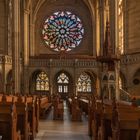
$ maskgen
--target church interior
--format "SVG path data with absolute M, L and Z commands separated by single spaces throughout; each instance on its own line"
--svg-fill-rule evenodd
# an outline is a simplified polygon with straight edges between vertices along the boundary
M 0 0 L 0 94 L 0 140 L 140 140 L 140 0 Z

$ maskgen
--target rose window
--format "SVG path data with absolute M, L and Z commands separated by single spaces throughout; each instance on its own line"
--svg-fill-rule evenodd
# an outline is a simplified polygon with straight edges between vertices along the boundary
M 83 37 L 84 31 L 84 29 L 81 20 L 75 15 L 70 12 L 67 11 L 63 12 L 65 11 L 59 12 L 61 11 L 57 12 L 56 12 L 51 16 L 47 18 L 44 24 L 42 34 L 43 34 L 43 38 L 47 46 L 48 46 L 52 49 L 56 51 L 69 51 L 77 47 L 80 43 Z

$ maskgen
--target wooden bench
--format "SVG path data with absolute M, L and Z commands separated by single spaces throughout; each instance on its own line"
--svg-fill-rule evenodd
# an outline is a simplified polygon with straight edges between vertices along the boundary
M 35 130 L 39 128 L 37 128 L 38 122 L 39 121 L 37 117 L 39 116 L 35 113 L 39 113 L 37 112 L 39 111 L 36 105 L 37 101 L 36 103 L 36 97 L 31 96 L 29 97 L 25 97 L 25 102 L 27 102 L 28 108 L 28 121 L 30 125 L 30 140 L 34 140 L 34 139 L 36 136 L 37 130 Z
M 14 97 L 12 98 L 12 102 L 7 102 L 6 97 L 7 96 L 1 96 L 0 99 L 0 135 L 2 138 L 2 140 L 21 140 L 20 130 L 17 127 L 17 116 L 16 107 L 14 101 Z
M 63 100 L 62 100 L 58 97 L 56 96 L 53 101 L 53 108 L 54 106 L 53 113 L 53 119 L 56 120 L 63 120 L 63 113 L 64 111 Z
M 72 107 L 71 120 L 74 121 L 81 121 L 82 119 L 82 112 L 79 106 L 79 103 L 77 98 L 72 98 L 72 100 L 71 107 L 72 105 L 71 109 Z
M 72 100 L 73 99 L 69 98 L 67 99 L 67 103 L 70 114 L 72 113 Z
M 39 118 L 39 101 L 37 97 L 38 96 L 27 96 L 29 97 L 25 96 L 19 96 L 17 101 L 18 103 L 17 105 L 21 103 L 24 105 L 25 103 L 26 105 L 27 110 L 26 108 L 26 113 L 27 117 L 26 115 L 28 126 L 29 124 L 29 136 L 30 140 L 34 140 L 35 136 L 36 138 L 36 133 L 38 132 Z
M 82 109 L 83 105 L 81 104 L 79 103 L 81 103 L 79 99 L 76 97 L 71 97 L 73 98 L 68 98 L 67 102 L 71 117 L 71 120 L 74 121 L 81 121 L 82 119 Z
M 23 96 L 17 95 L 19 96 L 15 96 L 9 95 L 11 96 L 3 95 L 0 96 L 0 102 L 2 99 L 2 97 L 5 97 L 7 103 L 11 104 L 12 102 L 12 98 L 14 98 L 15 103 L 16 107 L 17 119 L 17 127 L 20 131 L 21 135 L 21 140 L 34 140 L 35 137 L 37 132 L 38 132 L 39 115 L 39 101 L 37 97 L 35 96 L 31 97 L 33 96 L 27 97 L 28 96 Z
M 17 113 L 17 128 L 20 129 L 21 133 L 21 139 L 24 140 L 29 140 L 31 135 L 30 126 L 28 119 L 28 105 L 26 99 L 24 102 L 24 98 L 20 96 L 19 96 L 16 103 Z
M 45 118 L 46 117 L 46 113 L 49 112 L 52 106 L 52 103 L 50 103 L 48 97 L 46 96 L 44 97 L 40 97 L 39 100 L 39 106 L 40 118 Z
M 81 99 L 83 98 L 79 99 L 79 106 L 83 112 L 85 112 L 86 115 L 88 115 L 88 110 L 89 106 L 88 108 L 89 102 L 89 100 L 87 99 Z
M 101 102 L 101 101 L 97 103 L 97 100 L 96 102 L 96 106 L 93 113 L 92 124 L 92 138 L 95 140 L 101 139 L 102 140 L 124 140 L 122 139 L 129 140 L 140 140 L 140 122 L 139 124 L 140 116 L 140 109 L 136 107 L 134 108 L 131 104 L 121 103 L 122 102 L 115 103 L 108 101 L 108 103 L 106 102 Z
M 36 129 L 36 134 L 38 132 L 39 124 L 39 112 L 40 114 L 39 109 L 39 98 L 37 96 L 33 96 L 33 98 L 34 102 L 33 100 L 35 110 L 35 114 L 36 126 L 35 131 Z
M 120 134 L 119 137 L 121 139 L 126 139 L 131 140 L 135 139 L 136 140 L 140 140 L 140 109 L 136 108 L 132 108 L 132 106 L 129 106 L 129 110 L 128 108 L 126 109 L 118 107 L 117 106 L 118 120 Z

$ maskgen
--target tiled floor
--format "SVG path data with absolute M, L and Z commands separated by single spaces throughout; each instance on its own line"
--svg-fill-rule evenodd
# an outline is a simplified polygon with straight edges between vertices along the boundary
M 49 119 L 44 120 L 40 120 L 40 124 L 39 131 L 35 140 L 90 140 L 89 136 L 88 135 L 88 128 L 86 118 L 87 117 L 83 117 L 83 121 L 81 122 L 74 122 L 70 121 L 69 114 L 66 105 L 64 104 L 64 119 L 63 121 L 55 120 L 55 122 L 52 118 L 52 111 L 50 114 L 48 118 Z

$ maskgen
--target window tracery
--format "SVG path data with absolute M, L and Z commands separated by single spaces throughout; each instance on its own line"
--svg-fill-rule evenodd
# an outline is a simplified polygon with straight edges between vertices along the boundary
M 39 91 L 49 91 L 49 80 L 47 74 L 44 72 L 42 72 L 38 74 L 36 80 L 36 90 Z
M 42 32 L 43 36 L 43 38 L 47 46 L 48 46 L 55 51 L 70 51 L 75 48 L 79 45 L 83 37 L 84 31 L 84 29 L 81 21 L 80 18 L 68 11 L 57 11 L 59 12 L 55 12 L 54 14 L 47 18 L 44 24 Z
M 57 79 L 58 87 L 58 92 L 61 93 L 68 93 L 68 90 L 69 78 L 65 73 L 61 73 L 58 77 Z
M 77 91 L 80 92 L 91 92 L 91 79 L 89 75 L 85 73 L 82 73 L 78 79 L 77 87 Z

